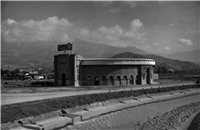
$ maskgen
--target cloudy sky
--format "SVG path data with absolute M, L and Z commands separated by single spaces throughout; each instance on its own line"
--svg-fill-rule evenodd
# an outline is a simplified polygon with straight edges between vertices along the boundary
M 1 2 L 1 41 L 8 43 L 25 43 L 30 44 L 34 42 L 47 42 L 64 42 L 62 43 L 72 42 L 78 39 L 90 42 L 110 45 L 120 47 L 134 46 L 149 52 L 158 53 L 170 53 L 194 50 L 199 48 L 200 5 L 198 1 L 189 2 L 185 1 L 180 1 L 176 2 L 170 1 L 157 1 L 153 2 L 129 1 L 124 2 L 120 1 L 102 1 L 98 2 L 90 1 L 43 1 L 45 2 L 37 1 L 28 2 L 24 1 L 20 1 L 13 2 Z

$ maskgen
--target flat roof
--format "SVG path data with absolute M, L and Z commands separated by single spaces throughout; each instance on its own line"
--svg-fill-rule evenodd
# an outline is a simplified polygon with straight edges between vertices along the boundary
M 155 61 L 153 59 L 137 58 L 85 58 L 87 59 L 82 59 L 81 62 L 82 65 L 155 65 Z
M 95 60 L 93 61 L 98 60 L 115 60 L 113 61 L 118 60 L 150 60 L 155 61 L 153 59 L 139 58 L 84 58 L 81 60 L 88 60 L 86 61 L 91 60 Z

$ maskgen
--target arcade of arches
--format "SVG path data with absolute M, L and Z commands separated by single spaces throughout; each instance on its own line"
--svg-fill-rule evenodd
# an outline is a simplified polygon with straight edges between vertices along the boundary
M 103 76 L 101 77 L 97 76 L 93 77 L 89 76 L 87 78 L 87 85 L 114 85 L 118 86 L 123 85 L 136 85 L 136 80 L 132 74 L 130 77 L 129 77 L 125 75 L 121 78 L 122 77 L 118 75 L 115 79 L 114 76 L 107 76 L 109 77 Z
M 99 66 L 95 65 L 97 66 L 82 66 L 81 69 L 81 76 L 79 82 L 82 85 L 113 85 L 118 86 L 135 85 L 148 84 L 152 84 L 153 80 L 153 66 L 143 66 L 123 65 L 103 66 Z

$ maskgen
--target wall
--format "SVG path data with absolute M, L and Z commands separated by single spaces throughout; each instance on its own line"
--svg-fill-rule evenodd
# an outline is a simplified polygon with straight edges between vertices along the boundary
M 74 86 L 75 82 L 75 56 L 77 55 L 71 54 L 72 55 L 66 54 L 62 54 L 58 55 L 55 55 L 54 58 L 54 65 L 55 81 L 55 85 L 60 86 Z
M 149 84 L 153 83 L 153 66 L 139 66 L 142 68 L 138 70 L 142 70 L 139 72 L 139 75 L 141 75 L 140 80 L 140 84 Z
M 110 76 L 113 76 L 114 80 L 113 83 L 115 85 L 130 85 L 130 76 L 132 75 L 134 78 L 133 84 L 134 83 L 135 85 L 136 81 L 136 76 L 138 73 L 138 66 L 126 65 L 88 65 L 84 66 L 81 66 L 81 76 L 80 74 L 81 85 L 95 85 L 95 76 L 98 76 L 99 81 L 99 85 L 112 85 L 112 83 L 108 80 Z M 106 78 L 106 82 L 102 81 L 102 76 L 105 76 Z M 91 75 L 91 79 L 90 81 L 87 79 L 89 75 L 90 77 Z M 123 79 L 125 75 L 126 77 L 127 75 L 127 81 Z M 118 79 L 117 81 L 117 76 L 120 76 L 120 82 Z

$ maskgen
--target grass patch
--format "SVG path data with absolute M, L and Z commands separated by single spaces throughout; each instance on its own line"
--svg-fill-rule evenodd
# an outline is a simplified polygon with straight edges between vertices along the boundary
M 34 116 L 54 111 L 61 109 L 72 108 L 78 106 L 95 103 L 96 102 L 100 102 L 109 100 L 114 99 L 127 97 L 134 96 L 138 96 L 144 94 L 158 93 L 165 92 L 180 90 L 192 88 L 200 88 L 200 85 L 196 84 L 192 85 L 175 86 L 171 87 L 155 88 L 136 90 L 132 90 L 116 92 L 100 93 L 94 94 L 82 95 L 66 97 L 57 98 L 38 101 L 34 101 L 30 102 L 7 105 L 1 107 L 1 123 L 5 123 L 14 121 L 20 119 L 32 116 Z

